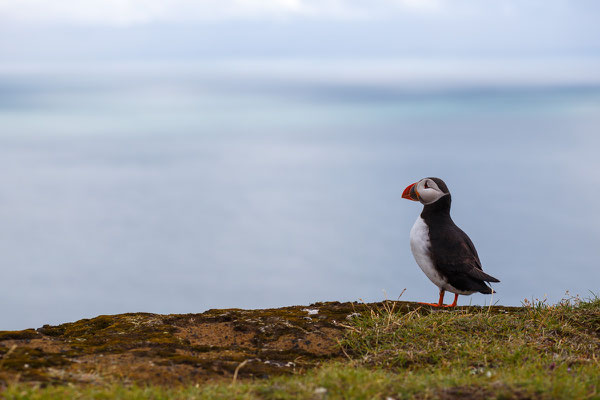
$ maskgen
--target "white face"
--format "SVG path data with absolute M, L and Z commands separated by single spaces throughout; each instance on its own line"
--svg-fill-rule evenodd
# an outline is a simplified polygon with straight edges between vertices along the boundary
M 433 180 L 428 178 L 424 178 L 415 184 L 415 190 L 418 194 L 419 201 L 424 205 L 431 204 L 435 202 L 440 198 L 448 194 L 444 193 Z

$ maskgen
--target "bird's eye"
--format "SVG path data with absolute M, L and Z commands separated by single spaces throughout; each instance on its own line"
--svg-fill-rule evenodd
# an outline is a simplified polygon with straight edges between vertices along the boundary
M 428 186 L 428 182 L 426 181 L 424 185 L 424 189 L 425 187 L 427 189 L 431 187 Z

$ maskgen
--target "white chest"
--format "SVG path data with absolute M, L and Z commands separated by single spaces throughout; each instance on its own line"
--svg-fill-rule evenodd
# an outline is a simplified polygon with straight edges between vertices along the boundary
M 438 274 L 430 257 L 430 250 L 429 229 L 427 225 L 419 215 L 410 232 L 410 242 L 411 250 L 416 261 L 419 266 L 428 278 L 436 285 L 441 288 L 446 288 L 447 282 Z

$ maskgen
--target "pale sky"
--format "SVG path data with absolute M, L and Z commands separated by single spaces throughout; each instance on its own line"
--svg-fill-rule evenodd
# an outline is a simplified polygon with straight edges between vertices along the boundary
M 91 0 L 84 1 L 68 0 L 50 2 L 46 0 L 3 0 L 0 4 L 0 15 L 3 21 L 11 23 L 84 24 L 126 26 L 141 24 L 168 22 L 213 21 L 232 19 L 281 20 L 297 17 L 316 19 L 377 19 L 395 14 L 443 14 L 459 16 L 473 16 L 478 14 L 499 13 L 507 15 L 517 14 L 522 6 L 516 1 L 496 1 L 470 2 L 462 0 L 371 0 L 367 1 L 347 0 L 172 0 Z M 570 7 L 564 2 L 551 1 L 546 4 L 538 1 L 524 7 L 534 9 L 538 7 L 548 8 L 552 12 L 559 12 Z
M 439 57 L 595 57 L 600 55 L 600 2 L 593 0 L 218 0 L 58 0 L 0 0 L 0 62 L 57 61 L 209 59 L 238 57 L 247 58 L 293 57 L 306 58 L 333 57 L 358 58 Z

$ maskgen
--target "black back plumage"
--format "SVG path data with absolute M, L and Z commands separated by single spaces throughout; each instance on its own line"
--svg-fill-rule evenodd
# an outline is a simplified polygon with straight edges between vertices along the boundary
M 450 216 L 451 196 L 444 182 L 438 178 L 429 178 L 434 180 L 440 189 L 447 194 L 435 202 L 424 206 L 421 217 L 429 228 L 430 249 L 430 256 L 438 272 L 444 276 L 451 285 L 457 289 L 465 291 L 476 291 L 490 295 L 493 291 L 485 282 L 499 282 L 499 280 L 483 272 L 481 263 L 476 250 L 471 240 L 453 221 Z

